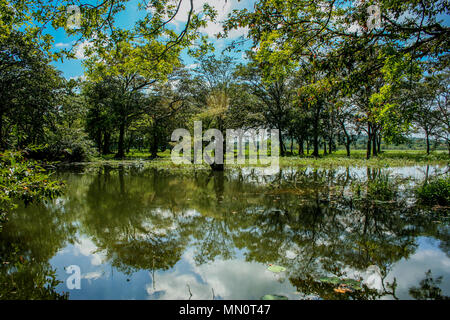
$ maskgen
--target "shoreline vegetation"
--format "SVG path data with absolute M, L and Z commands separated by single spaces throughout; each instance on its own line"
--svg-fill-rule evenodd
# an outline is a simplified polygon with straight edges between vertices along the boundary
M 349 168 L 367 169 L 367 177 L 352 183 L 349 191 L 354 202 L 360 200 L 382 203 L 390 203 L 396 200 L 400 188 L 405 188 L 401 193 L 405 192 L 412 201 L 411 205 L 429 209 L 443 217 L 447 217 L 450 201 L 450 160 L 446 152 L 435 152 L 428 155 L 418 151 L 388 150 L 369 160 L 365 159 L 365 150 L 355 150 L 350 158 L 346 157 L 345 150 L 339 150 L 332 154 L 323 155 L 318 158 L 311 156 L 298 157 L 299 155 L 279 157 L 280 169 L 292 169 L 296 171 L 303 171 L 309 167 L 314 171 L 329 170 L 333 171 L 338 168 L 347 168 L 347 176 Z M 219 172 L 211 170 L 210 166 L 206 164 L 174 164 L 171 159 L 169 150 L 158 154 L 157 158 L 150 159 L 147 152 L 131 152 L 127 154 L 125 159 L 119 160 L 112 157 L 99 157 L 86 162 L 56 164 L 54 169 L 58 170 L 59 165 L 70 170 L 77 166 L 81 166 L 84 172 L 95 172 L 99 169 L 119 170 L 119 174 L 123 174 L 123 169 L 137 168 L 139 173 L 147 169 L 175 174 L 188 175 L 197 172 L 210 172 L 210 176 L 221 179 L 225 171 L 248 168 L 264 168 L 260 165 L 247 163 L 243 164 L 225 165 L 225 170 Z M 425 175 L 421 178 L 403 178 L 395 174 L 396 170 L 403 168 L 415 168 Z M 277 192 L 289 193 L 294 191 L 290 188 L 285 189 L 276 183 Z M 438 173 L 432 173 L 431 166 L 441 168 Z M 393 173 L 382 173 L 383 169 L 393 169 Z M 277 176 L 278 172 L 271 176 Z M 337 186 L 331 186 L 331 190 Z
M 446 151 L 437 151 L 433 152 L 428 155 L 423 151 L 411 150 L 388 150 L 384 151 L 377 156 L 367 160 L 365 157 L 365 150 L 354 150 L 349 158 L 346 155 L 345 150 L 337 150 L 336 152 L 316 157 L 309 155 L 298 156 L 298 154 L 280 157 L 280 167 L 301 167 L 305 166 L 312 167 L 334 167 L 338 166 L 349 167 L 394 167 L 424 165 L 429 165 L 450 166 L 450 158 Z M 195 164 L 175 164 L 171 161 L 170 150 L 159 152 L 157 158 L 150 159 L 150 153 L 131 150 L 123 159 L 115 159 L 114 154 L 98 157 L 92 157 L 89 161 L 77 162 L 67 162 L 56 164 L 67 166 L 83 164 L 90 165 L 115 165 L 140 163 L 148 167 L 165 168 L 169 169 L 194 167 L 197 169 L 211 169 L 207 164 L 193 165 Z M 247 160 L 245 164 L 224 165 L 228 168 L 263 166 L 259 165 L 249 164 Z

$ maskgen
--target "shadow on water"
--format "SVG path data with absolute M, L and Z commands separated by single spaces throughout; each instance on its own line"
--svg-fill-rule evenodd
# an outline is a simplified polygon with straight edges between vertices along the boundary
M 98 278 L 114 286 L 125 278 L 128 282 L 143 271 L 150 275 L 149 285 L 136 294 L 136 286 L 122 287 L 122 298 L 181 298 L 167 293 L 176 281 L 184 283 L 184 298 L 218 298 L 259 298 L 265 294 L 282 293 L 290 298 L 345 299 L 408 298 L 426 299 L 446 296 L 439 288 L 442 281 L 448 291 L 448 269 L 443 279 L 430 280 L 431 273 L 423 280 L 413 278 L 402 284 L 391 274 L 401 261 L 413 261 L 423 239 L 433 241 L 433 249 L 444 253 L 444 259 L 449 259 L 449 237 L 447 216 L 430 208 L 415 206 L 410 177 L 396 176 L 386 169 L 368 169 L 345 168 L 321 170 L 308 168 L 283 169 L 275 176 L 261 176 L 252 168 L 237 169 L 224 172 L 194 171 L 171 171 L 139 166 L 120 166 L 116 168 L 103 166 L 61 171 L 56 175 L 66 181 L 67 189 L 63 197 L 45 204 L 19 208 L 11 214 L 0 235 L 0 294 L 2 299 L 59 298 L 106 298 Z M 83 274 L 83 281 L 90 289 L 65 295 L 64 281 L 67 276 L 61 268 L 73 264 L 83 264 L 82 256 L 99 257 L 99 262 L 89 264 L 89 268 L 100 266 L 109 270 L 106 276 Z M 217 284 L 230 282 L 229 276 L 239 280 L 239 273 L 247 269 L 259 284 L 224 289 Z M 364 283 L 365 271 L 375 266 L 379 272 L 380 284 L 372 288 Z M 266 267 L 270 265 L 281 265 L 287 270 L 279 274 L 271 274 Z M 428 168 L 420 181 L 432 174 Z M 214 274 L 215 281 L 209 282 L 208 274 Z M 87 242 L 92 249 L 86 254 Z M 221 268 L 226 268 L 226 272 L 217 272 Z

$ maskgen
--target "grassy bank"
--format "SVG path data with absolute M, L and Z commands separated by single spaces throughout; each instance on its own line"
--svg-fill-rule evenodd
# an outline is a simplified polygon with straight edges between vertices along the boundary
M 351 157 L 347 157 L 344 150 L 339 150 L 331 154 L 322 155 L 318 158 L 307 156 L 286 156 L 280 158 L 280 167 L 287 167 L 305 166 L 316 167 L 328 167 L 345 166 L 368 167 L 395 167 L 421 165 L 450 165 L 450 158 L 446 152 L 434 152 L 428 156 L 424 151 L 396 150 L 388 150 L 383 152 L 379 155 L 368 160 L 365 159 L 365 150 L 353 150 Z M 193 167 L 193 165 L 176 165 L 172 163 L 169 150 L 158 153 L 158 158 L 150 160 L 150 154 L 146 152 L 131 151 L 127 154 L 125 159 L 120 160 L 114 159 L 114 154 L 95 158 L 90 163 L 115 165 L 124 164 L 130 164 L 138 162 L 147 167 L 174 168 L 180 168 Z M 208 166 L 202 165 L 197 165 L 196 168 L 203 168 Z M 250 166 L 248 165 L 239 165 L 242 166 Z
M 347 157 L 345 150 L 339 150 L 334 153 L 326 155 L 322 154 L 320 158 L 306 157 L 284 157 L 280 160 L 281 166 L 293 166 L 300 165 L 325 167 L 334 166 L 363 166 L 386 167 L 394 167 L 420 165 L 425 165 L 429 164 L 438 165 L 448 165 L 450 162 L 450 158 L 447 152 L 435 152 L 428 155 L 424 151 L 402 150 L 386 150 L 377 156 L 367 160 L 365 150 L 355 150 L 351 152 L 351 157 Z

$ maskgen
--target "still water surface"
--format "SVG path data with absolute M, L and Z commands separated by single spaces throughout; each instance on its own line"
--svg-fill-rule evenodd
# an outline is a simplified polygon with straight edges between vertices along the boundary
M 10 219 L 0 234 L 3 251 L 13 250 L 28 262 L 22 271 L 31 279 L 53 275 L 62 283 L 50 285 L 49 290 L 57 294 L 68 293 L 68 299 L 258 299 L 267 294 L 279 295 L 292 299 L 408 299 L 424 297 L 428 293 L 420 287 L 424 280 L 441 290 L 438 295 L 450 296 L 449 224 L 444 212 L 415 206 L 413 188 L 429 176 L 440 174 L 448 169 L 441 167 L 409 167 L 393 169 L 340 168 L 336 169 L 284 168 L 277 176 L 263 177 L 251 168 L 229 170 L 224 173 L 173 171 L 144 168 L 138 165 L 117 167 L 73 167 L 58 171 L 55 176 L 67 182 L 64 196 L 45 204 L 21 207 L 10 215 Z M 388 199 L 374 200 L 362 193 L 356 196 L 354 183 L 385 177 L 395 184 L 395 193 Z M 336 292 L 337 284 L 325 280 L 334 277 L 367 281 L 375 267 L 380 277 L 371 286 L 345 293 Z M 65 268 L 75 264 L 81 268 L 81 289 L 69 290 L 66 285 L 67 274 Z M 270 265 L 283 266 L 286 271 L 275 273 L 267 270 Z M 15 271 L 4 265 L 1 270 L 4 275 Z M 32 290 L 26 285 L 19 290 Z

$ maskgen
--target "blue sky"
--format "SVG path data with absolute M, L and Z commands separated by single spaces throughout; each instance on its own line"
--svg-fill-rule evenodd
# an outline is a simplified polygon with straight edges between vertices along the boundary
M 217 22 L 208 24 L 208 27 L 201 31 L 206 34 L 214 45 L 216 54 L 220 54 L 233 40 L 237 40 L 241 36 L 245 35 L 246 29 L 233 30 L 230 34 L 228 39 L 216 39 L 215 35 L 222 30 L 221 23 L 232 10 L 245 8 L 252 10 L 256 0 L 194 0 L 194 7 L 197 12 L 201 11 L 202 6 L 205 2 L 215 7 L 218 13 Z M 144 15 L 144 11 L 138 9 L 138 3 L 142 0 L 131 0 L 127 5 L 126 10 L 116 16 L 116 22 L 119 27 L 132 27 L 137 20 Z M 83 75 L 82 60 L 83 57 L 82 50 L 78 50 L 77 55 L 78 59 L 73 59 L 55 62 L 54 64 L 63 74 L 67 78 L 75 78 Z M 63 29 L 57 30 L 50 29 L 49 32 L 55 38 L 55 50 L 63 48 L 70 48 L 76 37 L 68 37 Z M 180 10 L 172 24 L 176 31 L 181 31 L 185 24 L 190 6 L 188 0 L 183 0 Z M 245 45 L 240 47 L 240 52 L 231 52 L 226 54 L 235 57 L 238 62 L 244 62 L 244 56 L 243 51 L 250 49 L 251 44 L 248 40 Z M 186 66 L 194 66 L 195 60 L 189 56 L 185 50 L 181 57 Z M 444 19 L 444 24 L 448 26 L 450 23 L 450 17 L 445 15 L 437 18 Z
M 206 34 L 214 45 L 216 54 L 220 54 L 230 43 L 246 33 L 245 29 L 231 31 L 229 39 L 216 39 L 215 34 L 221 31 L 221 23 L 233 9 L 241 9 L 245 8 L 252 9 L 255 0 L 194 0 L 194 5 L 195 9 L 200 11 L 202 4 L 206 2 L 216 8 L 218 15 L 216 23 L 209 23 L 207 28 L 203 29 L 202 33 Z M 64 77 L 69 78 L 75 78 L 83 75 L 82 61 L 83 57 L 82 50 L 76 50 L 77 59 L 64 59 L 64 62 L 59 61 L 54 63 L 58 70 L 62 71 Z M 119 27 L 132 27 L 137 20 L 144 15 L 144 11 L 138 9 L 138 4 L 139 0 L 132 0 L 127 5 L 126 10 L 116 16 L 116 22 Z M 56 50 L 63 48 L 69 49 L 77 38 L 74 36 L 68 37 L 63 29 L 57 30 L 50 29 L 49 32 L 55 39 L 54 45 Z M 185 24 L 190 5 L 188 0 L 183 0 L 179 13 L 171 25 L 178 31 L 181 31 Z M 181 56 L 184 63 L 188 66 L 192 66 L 196 61 L 185 52 Z M 243 52 L 232 52 L 227 54 L 234 57 L 239 61 L 243 61 Z M 250 46 L 250 42 L 240 49 L 248 50 Z

